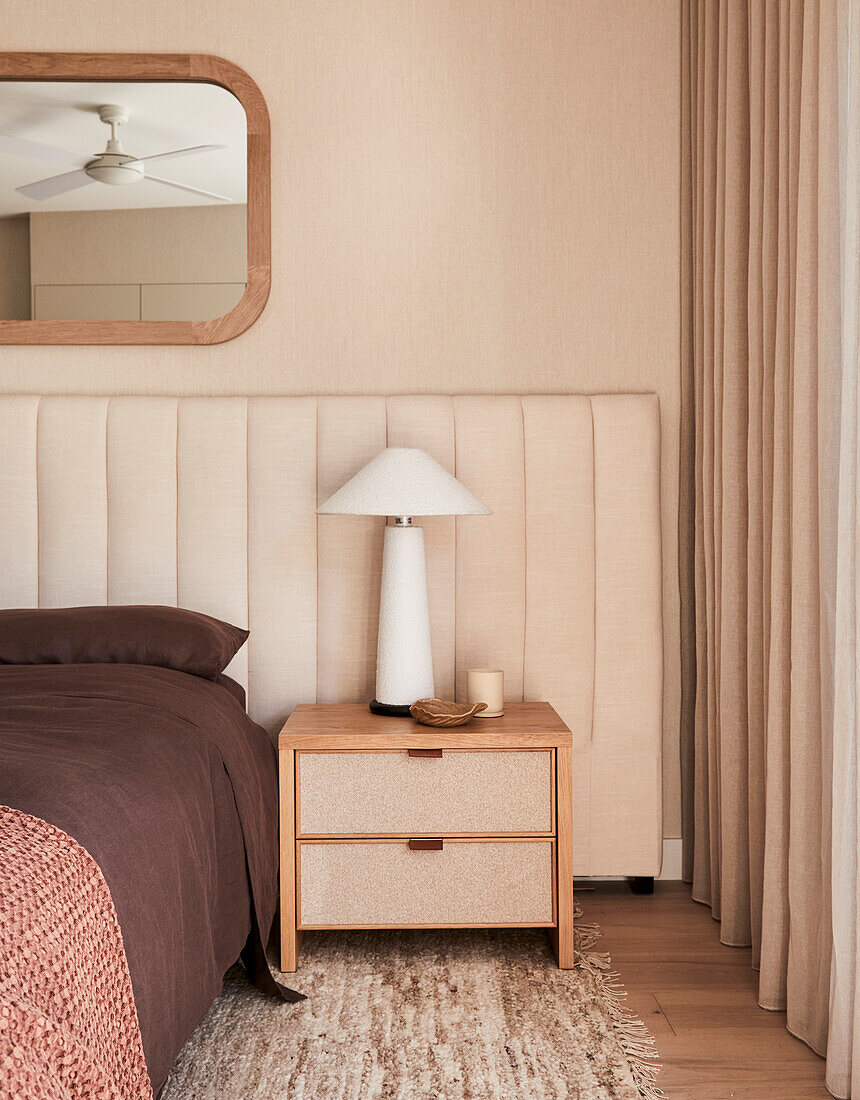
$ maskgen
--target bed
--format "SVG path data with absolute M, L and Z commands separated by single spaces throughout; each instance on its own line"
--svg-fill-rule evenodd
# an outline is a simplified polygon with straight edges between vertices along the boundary
M 156 662 L 167 659 L 152 647 L 152 620 L 184 615 L 175 609 L 78 608 L 72 611 L 0 612 L 0 802 L 32 821 L 47 823 L 79 844 L 101 870 L 114 904 L 132 988 L 144 1059 L 153 1090 L 161 1089 L 173 1060 L 218 993 L 226 970 L 242 955 L 257 985 L 288 1000 L 297 995 L 274 984 L 262 952 L 272 924 L 277 886 L 277 796 L 274 752 L 267 734 L 244 713 L 242 689 L 213 667 L 202 675 L 156 663 L 129 663 L 129 657 Z M 0 954 L 0 1016 L 14 1002 L 47 1017 L 57 1015 L 50 997 L 65 996 L 65 989 L 49 990 L 53 974 L 27 981 L 17 959 Z M 131 617 L 133 633 L 145 621 L 148 652 L 135 653 L 122 632 Z M 48 951 L 41 942 L 33 950 L 60 958 L 78 946 L 73 922 L 64 942 Z M 16 615 L 29 616 L 31 624 L 50 620 L 35 644 L 32 624 L 25 645 Z M 4 876 L 14 874 L 13 856 L 0 862 L 0 895 L 4 894 Z M 60 1058 L 50 1053 L 41 1071 L 50 1079 Z M 88 619 L 82 643 L 75 647 L 76 623 Z M 36 837 L 31 859 L 38 859 L 45 838 Z M 189 668 L 188 649 L 174 663 Z M 0 847 L 11 834 L 0 825 Z M 6 906 L 14 883 L 6 881 Z
M 508 698 L 551 701 L 573 732 L 574 874 L 650 877 L 660 873 L 662 846 L 663 615 L 660 507 L 660 411 L 654 394 L 536 396 L 256 397 L 0 396 L 0 608 L 60 608 L 75 605 L 177 605 L 249 627 L 252 634 L 223 669 L 247 691 L 249 716 L 273 737 L 298 702 L 367 701 L 373 694 L 383 522 L 379 517 L 316 517 L 315 507 L 385 446 L 420 446 L 453 472 L 494 510 L 489 517 L 432 517 L 426 521 L 436 691 L 443 697 L 463 696 L 469 666 L 503 666 Z M 211 790 L 207 824 L 195 818 L 188 872 L 199 901 L 183 942 L 207 940 L 200 965 L 175 952 L 163 961 L 200 985 L 187 1005 L 177 989 L 162 991 L 176 1024 L 151 1019 L 142 1002 L 140 1026 L 154 1082 L 166 1073 L 171 1051 L 217 988 L 215 974 L 242 941 L 248 926 L 210 927 L 202 911 L 226 885 L 197 878 L 214 850 L 238 851 L 237 821 L 218 809 L 227 797 L 219 722 L 228 716 L 256 746 L 274 807 L 274 767 L 261 730 L 244 717 L 227 684 L 186 672 L 186 695 L 210 716 L 190 730 L 181 705 L 170 721 L 186 732 L 183 767 L 209 773 L 196 792 Z M 92 837 L 76 807 L 87 791 L 80 763 L 48 739 L 38 769 L 42 795 L 22 765 L 16 797 L 38 818 L 40 809 L 95 853 L 116 898 L 119 921 L 134 926 L 135 885 L 124 898 L 116 873 L 129 854 L 111 835 Z M 22 693 L 25 722 L 11 736 L 14 750 L 52 685 L 82 722 L 86 712 L 156 711 L 162 706 L 160 672 L 131 701 L 118 690 L 116 670 L 102 669 L 99 690 L 51 669 L 6 675 L 8 688 Z M 138 747 L 132 727 L 123 727 L 138 769 L 126 775 L 139 816 L 183 822 L 187 803 L 169 766 L 157 782 L 158 738 Z M 133 930 L 126 947 L 133 984 L 150 981 Z M 255 888 L 251 883 L 259 927 L 265 931 L 273 898 Z M 166 918 L 177 915 L 178 898 L 167 890 L 161 901 Z M 261 824 L 273 847 L 259 854 L 273 868 L 275 825 Z M 154 859 L 151 839 L 135 857 Z M 7 693 L 6 712 L 19 706 Z

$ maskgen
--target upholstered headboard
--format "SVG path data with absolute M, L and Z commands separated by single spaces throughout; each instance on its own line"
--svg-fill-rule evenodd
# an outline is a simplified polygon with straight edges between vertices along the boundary
M 385 445 L 418 446 L 430 452 L 494 510 L 492 517 L 427 518 L 425 525 L 437 694 L 463 694 L 466 668 L 489 665 L 505 668 L 507 697 L 551 700 L 574 731 L 574 873 L 581 875 L 656 875 L 661 859 L 661 747 L 662 658 L 658 403 L 654 395 L 609 396 L 280 398 L 0 397 L 0 607 L 138 603 L 180 604 L 251 627 L 251 638 L 229 671 L 248 686 L 250 714 L 274 732 L 297 701 L 365 700 L 373 696 L 382 519 L 315 515 L 315 507 Z

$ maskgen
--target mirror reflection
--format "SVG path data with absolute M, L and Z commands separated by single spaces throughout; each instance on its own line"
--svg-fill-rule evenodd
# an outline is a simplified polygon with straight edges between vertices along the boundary
M 235 306 L 244 292 L 246 279 L 246 120 L 241 104 L 225 87 L 202 83 L 87 83 L 44 81 L 0 82 L 0 318 L 15 320 L 83 320 L 206 321 L 222 316 Z

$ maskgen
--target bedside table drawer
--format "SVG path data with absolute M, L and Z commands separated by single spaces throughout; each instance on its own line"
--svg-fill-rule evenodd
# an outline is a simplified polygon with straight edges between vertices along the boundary
M 297 828 L 299 836 L 371 835 L 553 834 L 554 828 L 554 787 L 552 750 L 444 751 L 438 756 L 410 756 L 407 750 L 370 752 L 297 753 Z
M 440 850 L 412 850 L 407 841 L 335 841 L 298 843 L 298 928 L 316 928 L 340 926 L 548 925 L 554 924 L 554 872 L 555 846 L 553 840 L 445 840 Z

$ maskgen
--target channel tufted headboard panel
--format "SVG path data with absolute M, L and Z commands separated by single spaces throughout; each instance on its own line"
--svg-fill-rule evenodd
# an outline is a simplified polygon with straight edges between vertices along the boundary
M 229 671 L 248 686 L 250 714 L 274 732 L 297 701 L 367 700 L 373 696 L 377 612 L 383 521 L 373 517 L 315 516 L 316 501 L 322 501 L 386 444 L 423 447 L 461 478 L 494 512 L 493 516 L 425 519 L 437 694 L 463 694 L 466 668 L 489 665 L 505 668 L 507 697 L 551 700 L 574 731 L 574 827 L 576 875 L 656 875 L 661 859 L 661 748 L 662 660 L 658 402 L 654 395 L 609 396 L 254 398 L 0 396 L 0 606 L 166 603 L 194 608 L 251 627 L 251 638 Z

